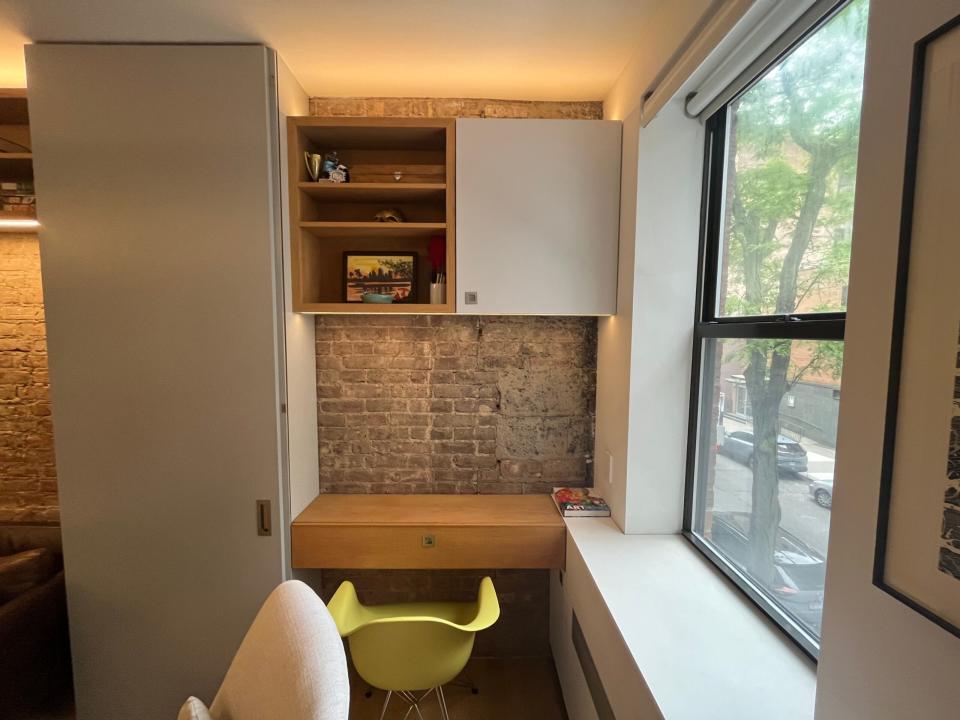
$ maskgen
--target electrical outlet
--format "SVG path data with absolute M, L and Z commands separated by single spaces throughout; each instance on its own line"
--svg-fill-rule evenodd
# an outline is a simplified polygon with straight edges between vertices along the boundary
M 466 291 L 464 294 L 464 304 L 470 305 L 474 305 L 478 304 L 478 291 Z
M 436 540 L 435 535 L 429 534 L 422 536 L 421 544 L 423 548 L 434 548 L 436 545 Z

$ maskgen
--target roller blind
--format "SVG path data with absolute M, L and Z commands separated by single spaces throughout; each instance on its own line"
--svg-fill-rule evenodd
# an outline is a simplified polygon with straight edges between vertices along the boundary
M 650 88 L 644 93 L 641 103 L 641 125 L 646 126 L 666 103 L 670 100 L 736 28 L 750 11 L 757 0 L 715 0 L 672 58 L 658 74 Z
M 845 4 L 845 0 L 758 0 L 733 31 L 724 46 L 719 46 L 692 78 L 692 88 L 687 92 L 686 111 L 689 117 L 707 118 L 746 88 L 799 41 Z

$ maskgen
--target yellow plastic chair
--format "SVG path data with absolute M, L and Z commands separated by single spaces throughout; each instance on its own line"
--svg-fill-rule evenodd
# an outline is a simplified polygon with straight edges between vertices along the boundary
M 449 720 L 442 686 L 455 678 L 462 670 L 470 657 L 476 632 L 491 627 L 499 619 L 500 609 L 492 579 L 483 577 L 476 602 L 426 602 L 365 606 L 360 603 L 353 585 L 349 580 L 342 583 L 328 604 L 328 608 L 342 637 L 347 637 L 355 670 L 368 685 L 388 691 L 379 718 L 384 718 L 391 696 L 396 693 L 410 704 L 405 718 L 414 710 L 422 718 L 418 704 L 432 692 L 436 693 L 443 719 Z M 425 691 L 418 698 L 414 691 Z

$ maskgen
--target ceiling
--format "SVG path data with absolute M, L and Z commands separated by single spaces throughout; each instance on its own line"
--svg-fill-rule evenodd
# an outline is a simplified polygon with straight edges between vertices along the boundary
M 308 93 L 315 96 L 410 96 L 558 100 L 602 100 L 636 49 L 641 25 L 667 0 L 0 0 L 0 88 L 25 86 L 22 45 L 38 41 L 181 42 L 259 42 L 275 48 Z

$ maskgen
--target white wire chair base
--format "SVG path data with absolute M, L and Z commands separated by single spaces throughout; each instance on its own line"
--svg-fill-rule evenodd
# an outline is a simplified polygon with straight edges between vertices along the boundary
M 436 693 L 437 699 L 441 714 L 441 720 L 451 720 L 448 712 L 442 686 L 439 686 L 426 691 L 418 697 L 411 691 L 387 691 L 380 715 L 380 720 L 384 720 L 391 697 L 395 694 L 410 704 L 407 710 L 403 716 L 403 720 L 407 720 L 412 712 L 416 712 L 416 715 L 419 720 L 424 720 L 423 716 L 420 710 L 420 703 L 432 693 Z

